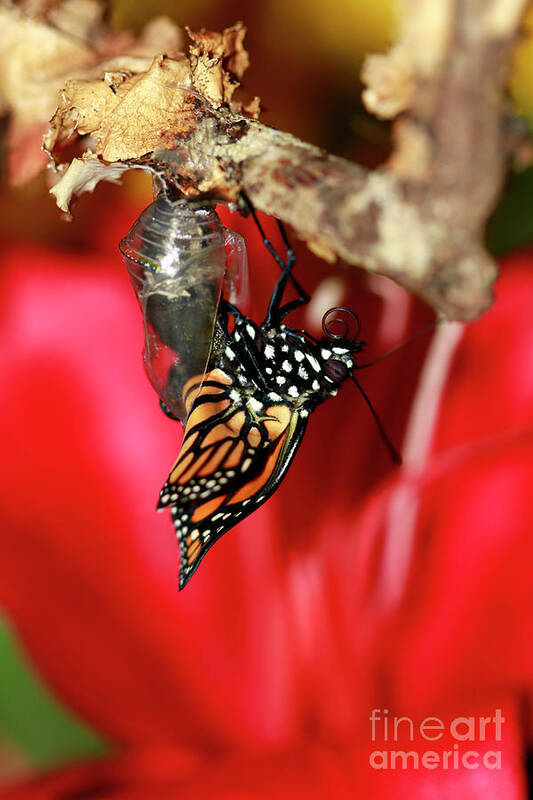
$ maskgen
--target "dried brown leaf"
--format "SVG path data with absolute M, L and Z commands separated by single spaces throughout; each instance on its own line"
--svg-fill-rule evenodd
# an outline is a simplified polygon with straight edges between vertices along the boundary
M 242 76 L 249 65 L 249 58 L 243 44 L 247 28 L 239 22 L 220 33 L 207 31 L 193 32 L 187 29 L 191 39 L 190 52 L 192 82 L 197 91 L 209 100 L 211 104 L 217 108 L 224 104 L 229 104 Z
M 190 58 L 178 53 L 173 58 L 163 55 L 156 56 L 148 67 L 143 59 L 144 47 L 155 39 L 159 44 L 166 35 L 168 45 L 176 45 L 177 39 L 168 22 L 160 21 L 157 26 L 153 25 L 135 46 L 105 64 L 106 72 L 67 82 L 61 94 L 61 101 L 44 138 L 45 149 L 58 161 L 65 145 L 88 133 L 94 155 L 98 157 L 104 171 L 106 165 L 127 162 L 132 166 L 159 164 L 164 170 L 168 158 L 179 157 L 179 145 L 209 113 L 222 106 L 241 111 L 241 105 L 232 101 L 232 96 L 248 63 L 248 57 L 243 45 L 245 29 L 241 22 L 219 34 L 204 31 L 190 34 L 192 40 Z M 236 188 L 216 161 L 210 164 L 209 176 L 205 180 L 195 161 L 182 166 L 182 192 L 192 195 L 213 192 L 234 201 Z M 62 204 L 68 206 L 71 190 L 75 184 L 77 194 L 85 184 L 79 181 L 77 171 L 74 183 L 70 173 L 65 173 L 55 194 L 60 193 Z M 255 98 L 244 111 L 256 118 L 259 113 L 259 99 Z
M 108 114 L 101 117 L 100 125 L 90 132 L 96 143 L 96 152 L 109 162 L 139 158 L 151 152 L 157 147 L 171 148 L 175 146 L 176 138 L 189 132 L 196 124 L 197 97 L 190 89 L 189 65 L 187 60 L 176 60 L 161 56 L 157 56 L 148 72 L 136 77 L 135 83 L 125 93 L 119 104 Z
M 124 172 L 129 169 L 129 165 L 121 164 L 107 165 L 100 161 L 96 155 L 89 153 L 85 153 L 82 158 L 74 158 L 62 177 L 50 191 L 55 198 L 59 208 L 68 214 L 71 201 L 84 192 L 92 192 L 101 179 L 117 183 Z
M 104 119 L 111 114 L 139 78 L 123 72 L 106 72 L 103 78 L 88 80 L 69 80 L 60 94 L 60 102 L 56 111 L 50 122 L 49 129 L 43 138 L 43 146 L 48 153 L 59 153 L 62 147 L 76 135 L 81 136 L 96 130 Z
M 181 44 L 181 32 L 168 18 L 158 18 L 148 24 L 136 42 L 130 34 L 115 34 L 104 28 L 101 22 L 103 4 L 98 0 L 28 0 L 18 6 L 4 2 L 0 7 L 0 112 L 10 113 L 10 125 L 7 137 L 9 173 L 11 184 L 21 184 L 33 178 L 47 162 L 41 152 L 41 139 L 53 114 L 50 130 L 46 134 L 46 149 L 60 148 L 73 137 L 92 132 L 122 99 L 121 86 L 128 77 L 131 89 L 135 82 L 135 74 L 149 70 L 155 55 L 162 52 L 175 52 Z
M 250 62 L 248 53 L 244 47 L 244 40 L 246 33 L 246 28 L 242 22 L 238 22 L 234 25 L 225 29 L 222 35 L 224 46 L 224 66 L 226 71 L 230 72 L 240 81 L 249 66 Z
M 72 75 L 95 62 L 94 54 L 84 42 L 72 38 L 58 30 L 23 16 L 15 10 L 0 8 L 0 94 L 3 106 L 11 111 L 19 126 L 30 123 L 47 121 L 57 101 L 57 92 L 65 78 L 65 67 Z

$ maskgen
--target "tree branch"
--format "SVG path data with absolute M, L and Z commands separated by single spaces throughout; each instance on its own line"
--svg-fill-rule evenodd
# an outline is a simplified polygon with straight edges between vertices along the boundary
M 389 277 L 421 296 L 447 319 L 473 319 L 489 305 L 496 267 L 482 245 L 484 226 L 500 191 L 505 171 L 504 95 L 512 48 L 527 0 L 403 0 L 403 27 L 398 41 L 388 54 L 369 56 L 363 69 L 366 108 L 382 118 L 393 118 L 393 154 L 383 167 L 372 172 L 258 122 L 258 99 L 244 109 L 232 96 L 249 61 L 242 43 L 245 29 L 239 24 L 221 33 L 193 33 L 189 57 L 179 54 L 150 56 L 158 42 L 153 36 L 142 44 L 113 42 L 114 51 L 98 69 L 93 62 L 85 75 L 65 82 L 60 102 L 44 140 L 46 150 L 55 160 L 61 179 L 52 190 L 61 208 L 67 209 L 71 198 L 94 187 L 100 179 L 114 179 L 131 167 L 155 170 L 190 197 L 203 195 L 234 203 L 243 189 L 257 208 L 290 224 L 315 252 L 330 260 L 336 257 Z M 77 138 L 84 153 L 70 164 L 57 162 Z
M 196 184 L 199 176 L 188 172 L 187 165 L 200 164 L 204 185 L 243 187 L 256 207 L 287 222 L 322 255 L 338 255 L 346 261 L 387 276 L 420 295 L 441 314 L 450 319 L 472 320 L 489 305 L 496 267 L 482 245 L 484 225 L 493 208 L 504 178 L 506 152 L 503 141 L 504 93 L 513 41 L 526 0 L 406 0 L 402 36 L 388 55 L 368 58 L 363 73 L 367 86 L 364 96 L 368 108 L 383 117 L 399 115 L 393 129 L 395 149 L 387 165 L 373 173 L 260 124 L 220 109 L 200 123 L 173 154 L 163 156 L 168 178 L 185 188 L 188 181 Z

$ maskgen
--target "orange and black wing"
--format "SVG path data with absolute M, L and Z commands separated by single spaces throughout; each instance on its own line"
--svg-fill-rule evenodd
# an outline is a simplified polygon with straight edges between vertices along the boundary
M 181 563 L 180 590 L 186 585 L 210 547 L 225 533 L 260 506 L 278 487 L 288 468 L 305 432 L 307 421 L 297 410 L 281 402 L 266 401 L 263 405 L 256 400 L 251 407 L 242 393 L 234 386 L 231 378 L 217 368 L 201 378 L 192 378 L 184 389 L 184 400 L 189 413 L 181 450 L 160 495 L 159 508 L 170 506 L 179 542 Z

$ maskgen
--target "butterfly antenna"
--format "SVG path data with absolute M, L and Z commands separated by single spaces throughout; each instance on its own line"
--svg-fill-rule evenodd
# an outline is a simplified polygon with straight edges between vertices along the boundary
M 355 369 L 360 370 L 373 366 L 399 351 L 423 335 L 437 326 L 443 319 L 438 318 L 429 323 L 425 326 L 409 337 L 403 342 L 370 362 L 355 366 Z
M 352 374 L 351 378 L 359 390 L 367 405 L 371 412 L 382 439 L 387 448 L 394 463 L 401 466 L 402 460 L 400 454 L 394 446 L 386 433 L 382 424 L 369 398 L 361 385 Z

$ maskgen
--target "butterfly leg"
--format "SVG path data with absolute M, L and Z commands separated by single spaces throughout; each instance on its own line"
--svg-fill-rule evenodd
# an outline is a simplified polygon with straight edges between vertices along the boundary
M 309 301 L 309 296 L 297 281 L 292 277 L 292 269 L 295 262 L 295 254 L 288 240 L 286 232 L 282 222 L 280 220 L 276 220 L 282 236 L 286 249 L 286 260 L 283 264 L 283 271 L 274 289 L 269 305 L 265 322 L 268 325 L 278 325 L 288 314 Z M 281 303 L 286 286 L 289 279 L 300 296 L 282 306 Z
M 292 270 L 295 260 L 295 254 L 290 244 L 283 224 L 280 220 L 276 219 L 286 250 L 286 259 L 283 260 L 267 237 L 254 209 L 253 205 L 247 196 L 243 193 L 244 200 L 263 239 L 263 243 L 283 271 L 275 287 L 270 301 L 265 324 L 277 324 L 291 311 L 309 301 L 309 296 L 292 275 Z M 281 309 L 281 302 L 286 285 L 289 280 L 298 293 L 299 297 Z
M 289 302 L 284 305 L 278 310 L 277 317 L 278 321 L 282 321 L 285 317 L 293 311 L 305 304 L 309 301 L 309 297 L 306 295 Z

